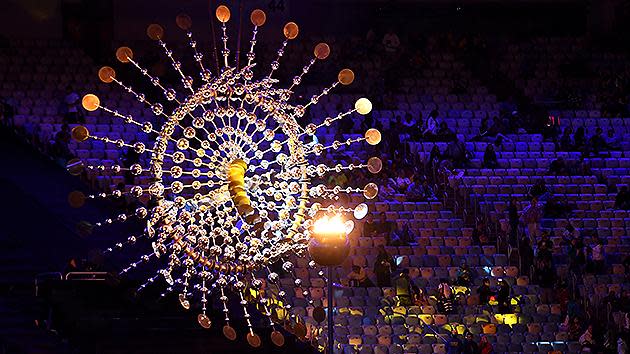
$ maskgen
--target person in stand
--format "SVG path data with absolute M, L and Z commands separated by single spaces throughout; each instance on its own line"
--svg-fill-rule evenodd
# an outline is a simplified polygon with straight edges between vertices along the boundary
M 531 246 L 530 239 L 524 235 L 519 242 L 519 252 L 520 258 L 521 268 L 525 272 L 529 273 L 534 260 L 534 251 Z
M 349 283 L 351 287 L 365 287 L 365 288 L 374 286 L 373 282 L 370 280 L 362 266 L 353 265 L 352 270 L 347 276 Z
M 622 149 L 621 144 L 621 140 L 615 135 L 615 131 L 612 128 L 607 131 L 607 135 L 605 139 L 607 145 L 610 150 L 620 150 Z
M 494 353 L 493 348 L 491 344 L 485 335 L 482 335 L 480 341 L 478 348 L 479 346 L 479 353 L 482 354 L 490 354 Z
M 539 203 L 538 204 L 538 199 L 534 197 L 531 201 L 529 206 L 526 207 L 523 211 L 521 218 L 523 222 L 527 227 L 528 236 L 533 244 L 537 243 L 536 242 L 536 238 L 540 236 L 540 220 L 542 216 L 542 209 Z
M 392 256 L 389 255 L 383 245 L 378 245 L 378 253 L 375 261 L 374 268 L 374 272 L 376 276 L 377 284 L 378 287 L 391 287 L 391 271 L 397 267 Z
M 369 213 L 367 216 L 366 221 L 363 227 L 363 237 L 372 237 L 377 236 L 378 232 L 379 234 L 378 224 L 374 221 L 374 217 L 372 213 Z
M 493 144 L 487 144 L 485 152 L 483 158 L 483 167 L 485 168 L 492 169 L 499 168 L 499 165 L 496 154 Z
M 577 239 L 572 239 L 570 244 L 569 251 L 569 270 L 573 272 L 576 276 L 580 277 L 586 261 L 586 256 L 584 252 L 584 246 L 581 240 Z
M 438 294 L 437 298 L 438 302 L 438 308 L 440 309 L 440 313 L 449 314 L 454 311 L 454 302 L 453 304 L 454 296 L 453 291 L 451 287 L 445 279 L 442 279 L 441 283 L 438 286 Z
M 460 354 L 462 350 L 463 344 L 458 333 L 456 328 L 453 328 L 449 337 L 446 344 L 447 354 Z
M 65 107 L 63 108 L 64 112 L 64 123 L 71 124 L 81 123 L 85 123 L 85 120 L 79 108 L 79 104 L 80 96 L 74 91 L 69 87 L 67 88 L 68 94 L 64 98 Z
M 456 138 L 456 134 L 450 129 L 449 128 L 446 122 L 441 122 L 438 130 L 436 136 L 436 140 L 438 141 L 442 141 L 447 142 L 454 141 Z
M 605 151 L 607 151 L 609 148 L 603 136 L 602 137 L 603 132 L 602 128 L 598 127 L 595 134 L 591 137 L 589 146 L 591 151 L 597 156 L 598 156 L 600 152 Z
M 437 110 L 433 110 L 429 115 L 425 123 L 423 134 L 425 140 L 431 141 L 435 140 L 438 130 L 439 125 L 437 120 L 439 114 Z
M 481 246 L 490 244 L 490 241 L 487 232 L 485 223 L 480 221 L 477 225 L 475 229 L 473 229 L 472 240 L 474 245 L 481 245 Z
M 409 276 L 409 270 L 405 267 L 400 273 L 394 284 L 398 301 L 397 304 L 399 306 L 408 306 L 412 304 L 412 297 L 411 282 Z
M 413 304 L 416 306 L 426 306 L 431 305 L 431 304 L 428 297 L 424 291 L 420 288 L 416 286 L 412 286 L 413 294 Z
M 539 200 L 545 201 L 549 196 L 550 192 L 546 185 L 545 181 L 541 178 L 536 181 L 531 187 L 528 192 L 528 194 L 531 198 L 535 198 Z
M 477 289 L 477 293 L 479 297 L 479 303 L 482 305 L 488 305 L 491 297 L 494 293 L 491 289 L 490 284 L 490 280 L 487 278 L 483 278 L 481 286 Z
M 401 43 L 399 38 L 392 28 L 390 28 L 384 36 L 382 40 L 382 43 L 384 48 L 386 52 L 390 54 L 394 54 L 398 52 Z
M 585 131 L 583 127 L 578 127 L 574 135 L 573 142 L 574 140 L 574 146 L 573 146 L 575 150 L 580 151 L 584 150 L 586 144 Z
M 593 338 L 593 330 L 592 325 L 589 325 L 584 333 L 580 336 L 579 341 L 579 342 L 582 347 L 582 351 L 583 353 L 588 352 L 593 352 L 595 348 L 595 342 Z
M 560 147 L 561 151 L 572 151 L 574 148 L 573 138 L 572 133 L 573 135 L 573 129 L 570 127 L 566 127 L 563 132 L 563 134 L 560 139 Z
M 63 123 L 60 131 L 56 133 L 54 141 L 54 145 L 55 155 L 61 158 L 66 160 L 70 159 L 73 155 L 69 148 L 69 144 L 71 140 L 71 136 L 70 131 L 68 124 Z
M 426 163 L 426 171 L 432 171 L 437 168 L 442 160 L 442 155 L 437 145 L 433 145 L 432 149 L 431 149 L 428 161 Z
M 591 248 L 592 253 L 591 257 L 593 265 L 593 270 L 595 274 L 600 274 L 604 273 L 606 267 L 605 264 L 605 249 L 602 240 L 598 237 L 597 237 L 594 244 Z
M 519 218 L 518 207 L 518 200 L 513 196 L 510 200 L 509 205 L 507 209 L 508 213 L 508 217 L 510 230 L 509 229 L 510 235 L 509 244 L 513 246 L 513 247 L 517 247 L 518 237 Z
M 406 201 L 417 202 L 425 201 L 425 191 L 423 185 L 423 179 L 419 176 L 415 176 L 413 182 L 408 187 L 406 193 Z
M 474 341 L 473 334 L 470 332 L 466 332 L 462 350 L 461 354 L 478 354 L 479 352 L 479 348 L 478 344 Z
M 503 314 L 508 313 L 512 313 L 510 302 L 510 287 L 508 283 L 503 279 L 499 279 L 498 284 L 499 286 L 497 294 L 498 312 Z
M 469 161 L 468 152 L 464 143 L 458 137 L 456 140 L 449 142 L 446 148 L 445 156 L 448 157 L 456 168 L 462 168 L 468 165 Z
M 462 286 L 468 287 L 473 283 L 472 274 L 471 270 L 470 269 L 465 260 L 463 260 L 460 266 L 457 271 L 456 278 L 456 284 Z

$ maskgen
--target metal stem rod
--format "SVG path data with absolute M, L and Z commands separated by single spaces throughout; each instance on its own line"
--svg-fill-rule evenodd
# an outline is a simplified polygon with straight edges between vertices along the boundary
M 333 310 L 334 312 L 333 303 L 333 267 L 328 265 L 327 270 L 328 281 L 327 284 L 327 302 L 328 314 L 327 319 L 328 347 L 327 354 L 333 354 L 334 342 L 333 329 L 334 331 L 333 322 Z

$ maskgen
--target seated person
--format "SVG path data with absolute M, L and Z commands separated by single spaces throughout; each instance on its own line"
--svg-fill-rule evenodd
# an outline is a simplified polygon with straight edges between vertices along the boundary
M 541 178 L 536 181 L 530 188 L 528 192 L 528 194 L 531 198 L 535 198 L 542 201 L 546 200 L 548 198 L 550 194 L 549 190 L 546 185 L 545 181 Z
M 465 261 L 462 261 L 462 263 L 458 269 L 457 271 L 456 278 L 457 278 L 456 283 L 457 285 L 469 287 L 472 283 L 472 273 L 469 267 Z
M 412 286 L 413 294 L 413 302 L 415 306 L 426 306 L 430 305 L 429 299 L 422 289 L 419 288 L 415 286 Z
M 456 136 L 454 132 L 450 129 L 449 128 L 446 122 L 441 122 L 439 128 L 437 132 L 436 139 L 438 141 L 443 141 L 447 142 L 452 141 L 456 139 Z
M 349 285 L 352 287 L 374 287 L 373 283 L 368 277 L 364 269 L 359 266 L 353 265 L 352 270 L 347 277 L 349 281 Z
M 487 305 L 494 294 L 490 287 L 490 282 L 488 278 L 484 278 L 482 282 L 482 285 L 477 289 L 477 293 L 479 297 L 479 303 L 482 305 Z
M 458 139 L 449 142 L 446 148 L 445 157 L 451 160 L 455 168 L 460 168 L 468 165 L 469 161 L 469 153 L 466 149 L 465 143 Z
M 605 141 L 609 149 L 614 150 L 621 150 L 621 140 L 615 135 L 615 131 L 612 128 L 608 130 L 607 135 L 605 139 Z
M 411 281 L 409 277 L 409 270 L 405 267 L 400 273 L 394 284 L 398 301 L 398 306 L 408 306 L 412 304 L 412 296 Z
M 493 144 L 488 144 L 485 151 L 483 158 L 483 167 L 485 168 L 492 169 L 497 168 L 500 166 L 499 165 L 496 154 Z
M 609 148 L 605 140 L 602 135 L 603 131 L 602 129 L 598 127 L 595 134 L 591 137 L 590 142 L 590 150 L 596 155 L 598 155 L 601 151 L 605 151 L 609 149 Z

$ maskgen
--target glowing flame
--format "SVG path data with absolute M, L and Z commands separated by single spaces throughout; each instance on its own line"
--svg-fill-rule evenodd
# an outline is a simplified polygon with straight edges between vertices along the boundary
M 313 231 L 316 235 L 321 236 L 325 239 L 332 236 L 336 236 L 342 238 L 346 235 L 346 227 L 342 218 L 338 215 L 331 217 L 325 216 L 315 221 L 313 227 Z

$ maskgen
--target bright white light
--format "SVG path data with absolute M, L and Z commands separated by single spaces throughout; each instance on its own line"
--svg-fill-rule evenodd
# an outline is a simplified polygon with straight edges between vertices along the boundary
M 346 235 L 346 226 L 344 222 L 340 216 L 337 215 L 332 217 L 324 216 L 320 219 L 316 220 L 313 226 L 313 231 L 316 235 L 320 235 L 325 237 Z

